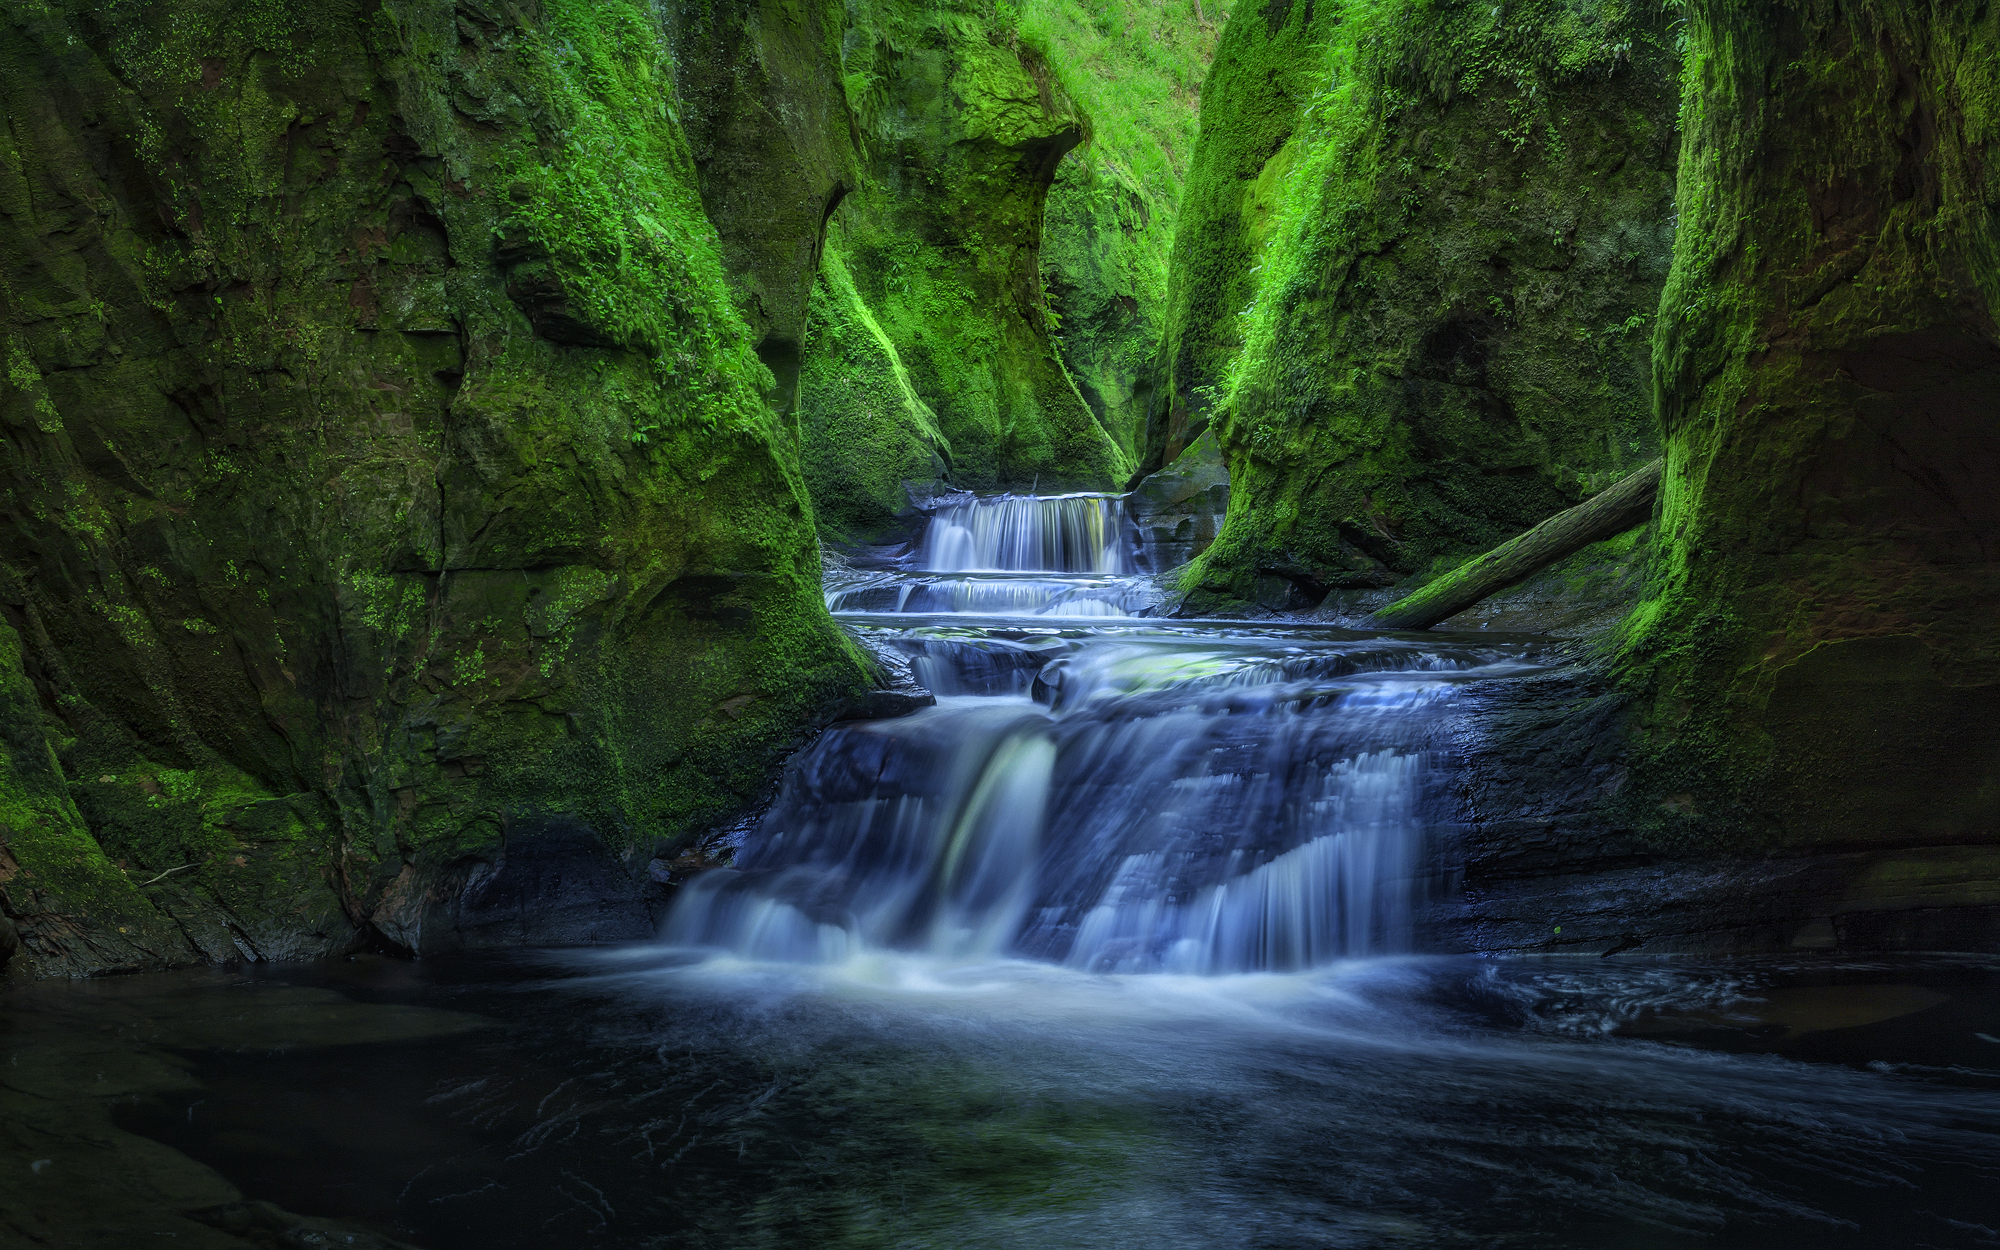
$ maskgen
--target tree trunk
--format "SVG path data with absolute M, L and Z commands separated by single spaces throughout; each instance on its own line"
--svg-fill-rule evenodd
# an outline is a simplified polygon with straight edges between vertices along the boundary
M 1427 629 L 1495 593 L 1521 583 L 1554 562 L 1650 519 L 1662 472 L 1662 461 L 1655 460 L 1579 505 L 1558 514 L 1370 616 L 1363 624 L 1376 628 Z

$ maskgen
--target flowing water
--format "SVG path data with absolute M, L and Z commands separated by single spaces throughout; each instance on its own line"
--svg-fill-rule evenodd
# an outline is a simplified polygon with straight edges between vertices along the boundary
M 904 653 L 939 704 L 907 718 L 835 728 L 790 766 L 778 802 L 736 853 L 734 868 L 698 878 L 683 890 L 663 933 L 667 943 L 777 961 L 835 963 L 884 950 L 945 959 L 1029 958 L 1088 972 L 1205 974 L 1305 970 L 1341 957 L 1409 951 L 1414 908 L 1437 888 L 1436 767 L 1432 740 L 1462 684 L 1537 671 L 1536 643 L 1382 635 L 1314 626 L 1189 623 L 1149 617 L 1159 592 L 1138 574 L 1120 501 L 1100 496 L 982 499 L 942 511 L 929 528 L 916 571 L 881 574 L 831 588 L 828 602 L 851 626 Z
M 1486 959 L 1423 953 L 1416 916 L 1449 896 L 1452 765 L 1445 732 L 1464 686 L 1541 671 L 1537 641 L 1158 619 L 1115 498 L 970 501 L 940 514 L 913 569 L 845 578 L 827 592 L 847 624 L 904 653 L 939 703 L 904 719 L 837 726 L 791 762 L 776 801 L 718 869 L 683 886 L 654 945 L 417 963 L 372 960 L 30 988 L 10 997 L 0 1095 L 43 1135 L 16 1187 L 112 1167 L 124 1132 L 186 1151 L 259 1199 L 436 1250 L 566 1247 L 1203 1247 L 1840 1248 L 2000 1246 L 2000 961 L 1968 957 L 1837 960 Z

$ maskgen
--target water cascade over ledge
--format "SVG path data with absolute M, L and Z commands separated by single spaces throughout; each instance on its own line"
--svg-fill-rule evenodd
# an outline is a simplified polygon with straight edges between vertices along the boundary
M 1122 497 L 1083 494 L 1048 497 L 1010 496 L 972 499 L 943 505 L 932 518 L 915 558 L 921 572 L 886 574 L 829 585 L 827 606 L 838 613 L 945 614 L 976 616 L 1124 617 L 1147 614 L 1159 600 L 1157 589 L 1137 574 L 1136 537 Z
M 667 942 L 774 961 L 838 962 L 871 950 L 909 950 L 952 961 L 1022 956 L 1088 971 L 1209 973 L 1300 970 L 1346 956 L 1409 949 L 1415 908 L 1433 884 L 1434 736 L 1459 684 L 1535 668 L 1528 644 L 1387 636 L 1318 626 L 1135 620 L 1127 606 L 1150 603 L 1151 585 L 1131 574 L 1120 500 L 1099 496 L 979 500 L 942 510 L 930 527 L 923 572 L 885 575 L 829 595 L 845 621 L 904 653 L 940 703 L 907 718 L 837 726 L 789 765 L 779 798 L 737 849 L 733 867 L 704 874 L 685 886 L 664 928 Z

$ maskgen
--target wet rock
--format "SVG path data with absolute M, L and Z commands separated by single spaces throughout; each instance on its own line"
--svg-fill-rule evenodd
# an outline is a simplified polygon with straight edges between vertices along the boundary
M 917 682 L 909 657 L 866 631 L 849 630 L 849 636 L 875 660 L 879 673 L 876 687 L 848 701 L 837 720 L 868 720 L 893 718 L 907 715 L 936 704 L 936 696 Z
M 407 1243 L 327 1219 L 296 1215 L 268 1202 L 241 1202 L 190 1213 L 192 1218 L 245 1240 L 251 1244 L 276 1250 L 317 1250 L 337 1247 L 341 1250 L 417 1250 Z
M 1213 541 L 1226 514 L 1229 496 L 1228 474 L 1212 433 L 1205 433 L 1168 466 L 1138 481 L 1126 499 L 1126 511 L 1137 530 L 1139 550 L 1146 569 L 1158 573 L 1177 567 L 1203 552 Z
M 496 853 L 428 868 L 409 868 L 370 918 L 374 927 L 388 942 L 415 956 L 430 956 L 456 950 L 500 948 L 527 945 L 568 945 L 643 939 L 653 934 L 643 877 L 587 823 L 572 816 L 518 818 L 506 829 Z
M 1438 949 L 1561 954 L 1747 953 L 1810 950 L 1911 950 L 2000 951 L 2000 846 L 1951 844 L 1831 848 L 1827 853 L 1730 856 L 1664 844 L 1635 825 L 1621 796 L 1627 784 L 1629 701 L 1600 672 L 1582 662 L 1541 677 L 1479 684 L 1466 692 L 1452 746 L 1461 768 L 1456 796 L 1460 830 L 1446 860 L 1460 887 L 1432 909 L 1422 928 Z

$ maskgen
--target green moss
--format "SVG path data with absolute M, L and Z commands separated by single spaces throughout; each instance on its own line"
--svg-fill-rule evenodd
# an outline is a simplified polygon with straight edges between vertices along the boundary
M 950 446 L 928 406 L 919 398 L 894 345 L 857 292 L 842 253 L 839 227 L 827 246 L 804 346 L 798 426 L 803 466 L 822 528 L 847 541 L 886 541 L 921 497 L 939 488 L 950 464 Z
M 1211 204 L 1209 249 L 1190 248 L 1186 283 L 1239 328 L 1241 344 L 1212 393 L 1225 399 L 1219 434 L 1232 471 L 1231 515 L 1217 541 L 1186 575 L 1187 588 L 1247 598 L 1258 575 L 1285 577 L 1307 601 L 1333 587 L 1387 584 L 1451 554 L 1487 548 L 1571 504 L 1654 454 L 1641 327 L 1663 281 L 1669 242 L 1674 58 L 1663 14 L 1653 5 L 1559 0 L 1523 9 L 1402 1 L 1319 7 L 1309 28 L 1296 7 L 1283 26 L 1233 23 L 1217 69 L 1240 75 L 1281 54 L 1293 65 L 1286 91 L 1232 129 L 1204 127 L 1203 138 L 1234 153 L 1210 180 L 1212 200 L 1236 199 L 1233 223 Z M 1255 288 L 1202 271 L 1234 257 L 1257 260 Z M 1317 57 L 1310 76 L 1295 67 L 1309 45 Z M 1218 328 L 1206 340 L 1219 353 L 1229 336 Z
M 495 228 L 532 270 L 545 265 L 577 307 L 565 311 L 618 345 L 636 348 L 649 357 L 663 393 L 658 420 L 695 420 L 706 425 L 762 419 L 761 393 L 768 385 L 741 320 L 733 312 L 712 225 L 702 211 L 687 143 L 676 121 L 670 53 L 652 8 L 638 4 L 573 0 L 545 6 L 545 18 L 513 51 L 524 77 L 552 107 L 538 121 L 539 143 L 518 148 L 488 176 L 505 179 L 513 210 Z M 658 426 L 638 421 L 632 434 L 643 442 Z
M 1987 470 L 1995 449 L 1988 409 L 2000 356 L 1994 329 L 2000 233 L 1992 215 L 2000 119 L 2000 13 L 1978 6 L 1784 3 L 1753 19 L 1729 5 L 1689 5 L 1674 266 L 1659 308 L 1653 360 L 1668 463 L 1647 598 L 1627 624 L 1624 668 L 1640 701 L 1629 818 L 1662 845 L 1732 850 L 1986 837 L 2000 809 L 2000 747 L 1982 703 L 2000 679 L 1990 607 L 2000 595 L 1989 537 L 2000 529 Z
M 3 53 L 13 153 L 0 167 L 0 250 L 18 259 L 0 293 L 10 383 L 0 395 L 0 488 L 13 523 L 0 554 L 40 706 L 51 710 L 81 834 L 100 848 L 75 871 L 170 872 L 145 895 L 196 952 L 307 954 L 359 940 L 350 921 L 416 930 L 427 882 L 462 856 L 492 857 L 509 822 L 546 813 L 576 815 L 619 854 L 637 856 L 737 811 L 766 787 L 781 753 L 866 681 L 867 667 L 824 613 L 806 488 L 696 194 L 666 26 L 644 6 L 567 4 L 489 16 L 418 0 L 370 10 L 152 0 L 23 12 Z M 87 944 L 37 954 L 44 970 L 85 970 L 119 962 Z M 99 906 L 80 893 L 51 906 L 44 929 Z M 84 218 L 24 211 L 52 203 L 91 205 Z
M 1223 4 L 1210 5 L 1201 17 L 1193 5 L 1085 4 L 1075 0 L 1031 0 L 1017 9 L 1021 40 L 1038 50 L 1085 121 L 1086 139 L 1062 163 L 1048 197 L 1042 251 L 1042 269 L 1063 360 L 1095 413 L 1132 463 L 1142 460 L 1160 329 L 1167 300 L 1168 264 L 1183 186 L 1195 148 L 1202 83 L 1227 13 Z
M 1326 45 L 1339 25 L 1341 10 L 1333 5 L 1269 4 L 1244 12 L 1225 26 L 1201 93 L 1198 140 L 1191 155 L 1176 225 L 1156 376 L 1158 389 L 1150 407 L 1143 470 L 1169 464 L 1207 429 L 1242 338 L 1241 311 L 1250 303 L 1262 272 L 1259 259 L 1271 226 L 1273 206 L 1298 149 L 1286 148 L 1303 107 L 1317 88 Z
M 131 879 L 107 858 L 70 798 L 63 774 L 45 737 L 35 691 L 23 674 L 20 637 L 12 627 L 0 622 L 0 731 L 4 731 L 4 757 L 0 763 L 0 864 L 0 892 L 13 916 L 61 907 L 115 926 L 122 919 L 129 926 L 152 918 L 152 910 Z
M 1015 1226 L 1031 1228 L 1070 1209 L 1114 1198 L 1163 1162 L 1164 1143 L 1143 1110 L 1087 1099 L 1051 1098 L 964 1066 L 924 1062 L 912 1080 L 911 1058 L 866 1056 L 828 1077 L 814 1075 L 787 1085 L 782 1123 L 795 1131 L 801 1117 L 823 1122 L 829 1130 L 864 1120 L 868 1126 L 837 1154 L 796 1156 L 753 1123 L 744 1136 L 747 1151 L 768 1151 L 790 1175 L 754 1206 L 742 1222 L 717 1223 L 718 1239 L 754 1246 L 803 1245 L 850 1248 L 961 1244 Z
M 1106 488 L 1121 482 L 1132 466 L 1119 444 L 1079 394 L 1056 351 L 1038 261 L 1047 191 L 1064 154 L 1083 137 L 1083 121 L 1041 53 L 1000 21 L 988 0 L 918 5 L 886 2 L 851 7 L 849 33 L 840 46 L 840 70 L 860 135 L 859 184 L 839 202 L 832 228 L 857 300 L 894 350 L 917 400 L 930 410 L 950 451 L 951 481 L 967 488 Z M 873 334 L 848 338 L 861 358 L 833 356 L 817 367 L 821 377 L 869 373 L 879 349 Z M 852 488 L 859 495 L 880 495 L 879 486 L 863 482 Z M 890 430 L 884 440 L 894 445 L 909 437 Z

